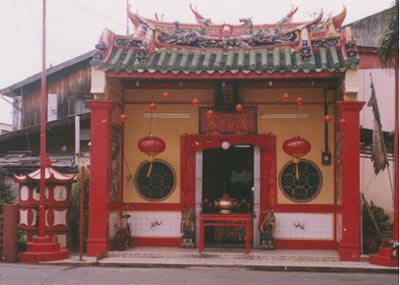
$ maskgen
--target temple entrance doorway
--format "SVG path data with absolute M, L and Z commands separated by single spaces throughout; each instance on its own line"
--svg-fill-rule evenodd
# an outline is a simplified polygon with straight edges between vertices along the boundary
M 254 199 L 253 191 L 254 171 L 254 149 L 253 145 L 245 144 L 238 144 L 225 149 L 221 147 L 203 150 L 202 197 L 202 213 L 224 214 L 237 213 L 250 213 L 253 211 Z M 245 227 L 205 227 L 205 245 L 211 247 L 245 247 Z M 231 202 L 231 207 L 227 208 L 221 206 L 221 201 L 227 199 Z

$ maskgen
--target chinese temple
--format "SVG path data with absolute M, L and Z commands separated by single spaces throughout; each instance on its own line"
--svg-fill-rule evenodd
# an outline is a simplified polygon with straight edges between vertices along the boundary
M 102 33 L 92 60 L 92 91 L 94 98 L 88 103 L 91 110 L 91 167 L 89 213 L 88 255 L 93 256 L 114 249 L 113 241 L 121 215 L 130 215 L 133 246 L 198 247 L 200 252 L 209 247 L 246 247 L 247 252 L 253 249 L 323 249 L 338 250 L 341 260 L 360 260 L 359 133 L 359 112 L 365 103 L 357 101 L 359 56 L 351 29 L 341 27 L 346 15 L 346 8 L 338 15 L 324 15 L 322 11 L 315 18 L 305 22 L 295 22 L 296 7 L 274 24 L 254 25 L 251 18 L 238 19 L 238 24 L 217 24 L 190 6 L 194 16 L 194 23 L 165 22 L 157 17 L 150 19 L 129 11 L 129 18 L 135 29 L 130 35 L 118 35 L 107 29 Z

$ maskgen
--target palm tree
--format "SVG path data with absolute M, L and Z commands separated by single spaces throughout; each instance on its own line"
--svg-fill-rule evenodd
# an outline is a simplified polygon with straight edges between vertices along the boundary
M 386 28 L 378 49 L 378 54 L 382 63 L 385 67 L 394 68 L 395 74 L 395 119 L 394 144 L 395 148 L 394 153 L 394 185 L 395 183 L 394 192 L 394 217 L 393 240 L 397 247 L 397 251 L 398 253 L 399 239 L 399 93 L 399 53 L 399 1 L 395 0 L 393 7 L 389 10 L 386 22 Z
M 382 63 L 386 67 L 391 67 L 396 68 L 397 61 L 398 57 L 396 54 L 399 50 L 399 0 L 395 0 L 392 8 L 388 12 L 386 23 L 386 28 L 383 36 L 380 41 L 378 49 L 378 54 Z

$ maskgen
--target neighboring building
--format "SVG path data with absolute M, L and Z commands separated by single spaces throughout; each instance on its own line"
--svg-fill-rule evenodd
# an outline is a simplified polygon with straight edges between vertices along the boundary
M 393 219 L 393 187 L 394 183 L 393 179 L 394 175 L 393 163 L 395 116 L 395 70 L 383 69 L 377 54 L 377 50 L 381 38 L 385 30 L 385 20 L 390 10 L 390 8 L 355 22 L 348 24 L 357 40 L 357 46 L 360 58 L 359 71 L 359 99 L 368 103 L 371 97 L 371 79 L 373 82 L 380 113 L 380 117 L 382 125 L 383 136 L 386 148 L 389 166 L 385 169 L 376 174 L 371 160 L 372 148 L 372 132 L 374 121 L 372 107 L 364 106 L 360 114 L 361 136 L 361 162 L 360 166 L 361 190 L 368 202 L 372 200 L 377 205 L 381 206 Z
M 88 160 L 89 149 L 90 111 L 87 106 L 87 100 L 91 98 L 90 89 L 90 68 L 89 63 L 93 52 L 89 52 L 78 57 L 48 69 L 47 72 L 48 114 L 46 135 L 47 139 L 47 151 L 55 168 L 64 172 L 77 172 L 77 155 L 83 160 Z M 0 166 L 7 168 L 13 173 L 25 174 L 38 168 L 39 164 L 40 142 L 40 120 L 41 72 L 1 90 L 0 94 L 13 100 L 13 110 L 12 131 L 4 134 L 0 135 Z M 79 151 L 75 144 L 77 138 L 80 142 Z M 87 166 L 88 161 L 80 163 Z M 76 127 L 80 129 L 78 133 Z
M 48 106 L 48 118 L 46 128 L 46 148 L 53 168 L 65 173 L 77 173 L 79 165 L 89 166 L 90 118 L 90 111 L 87 107 L 87 101 L 90 97 L 90 68 L 89 64 L 92 52 L 90 52 L 47 70 L 47 91 L 49 95 Z M 0 135 L 0 167 L 4 168 L 13 174 L 25 177 L 40 168 L 40 118 L 41 74 L 39 73 L 1 90 L 0 94 L 11 98 L 14 104 L 13 115 L 13 131 Z M 33 208 L 27 208 L 27 203 L 21 202 L 28 197 L 34 200 L 39 196 L 27 194 L 26 187 L 11 182 L 11 189 L 15 193 L 16 201 L 20 205 L 19 214 L 20 221 L 19 226 L 29 240 L 37 233 L 39 226 L 34 218 L 37 214 L 38 205 L 31 201 Z M 68 247 L 68 234 L 69 212 L 63 206 L 50 213 L 54 213 L 52 221 L 57 227 L 46 226 L 46 231 L 56 234 L 62 247 Z M 59 200 L 68 198 L 62 190 L 55 199 L 59 205 Z M 59 191 L 60 187 L 51 191 Z
M 337 249 L 342 260 L 360 260 L 359 135 L 359 113 L 365 103 L 358 101 L 358 54 L 351 28 L 340 29 L 346 12 L 322 21 L 322 15 L 307 23 L 289 23 L 295 9 L 279 22 L 271 25 L 253 25 L 250 19 L 241 19 L 243 25 L 215 24 L 195 11 L 197 24 L 166 23 L 147 19 L 131 12 L 129 16 L 136 29 L 132 36 L 121 36 L 105 29 L 92 62 L 92 92 L 95 98 L 88 103 L 91 110 L 91 167 L 97 171 L 91 172 L 89 221 L 88 254 L 93 256 L 113 248 L 112 240 L 121 210 L 130 208 L 134 245 L 139 246 L 182 246 L 181 223 L 193 226 L 194 232 L 185 233 L 184 245 L 190 240 L 200 247 L 205 238 L 206 246 L 240 243 L 243 237 L 239 232 L 216 229 L 202 236 L 202 222 L 209 217 L 202 213 L 206 201 L 219 202 L 227 194 L 245 203 L 254 215 L 251 246 L 259 249 L 262 239 L 259 228 L 265 209 L 273 210 L 276 218 L 275 248 Z M 224 220 L 230 218 L 213 211 L 213 217 Z M 189 218 L 181 213 L 194 213 Z
M 0 124 L 0 135 L 5 134 L 11 131 L 12 131 L 12 126 L 11 124 L 1 123 Z

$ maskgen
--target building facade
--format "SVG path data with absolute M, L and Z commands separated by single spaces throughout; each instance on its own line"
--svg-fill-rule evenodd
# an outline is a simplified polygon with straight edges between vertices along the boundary
M 275 248 L 337 249 L 342 260 L 360 260 L 359 133 L 359 113 L 364 103 L 357 100 L 359 59 L 354 38 L 349 27 L 341 28 L 346 12 L 324 19 L 322 13 L 310 22 L 292 23 L 291 19 L 298 9 L 293 9 L 280 22 L 269 25 L 254 25 L 250 19 L 241 19 L 242 25 L 215 24 L 193 9 L 197 24 L 169 23 L 147 19 L 133 13 L 128 14 L 136 30 L 129 36 L 117 35 L 107 29 L 103 32 L 92 61 L 92 92 L 95 98 L 89 102 L 91 113 L 91 170 L 88 254 L 93 256 L 113 248 L 113 239 L 121 212 L 128 212 L 131 216 L 133 242 L 134 246 L 182 246 L 184 237 L 190 237 L 195 247 L 205 241 L 205 246 L 239 244 L 244 239 L 239 230 L 214 229 L 206 231 L 204 240 L 199 239 L 200 219 L 207 211 L 223 216 L 215 207 L 226 194 L 237 204 L 244 205 L 252 217 L 251 246 L 258 249 L 261 243 L 260 228 L 265 210 L 272 210 L 277 221 L 273 237 Z M 185 236 L 185 224 L 191 220 L 191 233 Z

